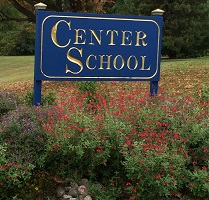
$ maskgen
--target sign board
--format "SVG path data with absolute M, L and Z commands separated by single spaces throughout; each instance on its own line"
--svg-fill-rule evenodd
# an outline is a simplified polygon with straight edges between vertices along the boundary
M 34 104 L 40 101 L 40 93 L 38 98 L 36 94 L 41 92 L 41 80 L 73 81 L 71 80 L 98 81 L 145 81 L 158 82 L 160 78 L 160 64 L 161 50 L 162 28 L 162 16 L 131 16 L 109 15 L 86 14 L 70 13 L 49 12 L 41 10 L 37 10 L 36 35 L 36 45 L 34 83 L 34 95 L 35 93 Z

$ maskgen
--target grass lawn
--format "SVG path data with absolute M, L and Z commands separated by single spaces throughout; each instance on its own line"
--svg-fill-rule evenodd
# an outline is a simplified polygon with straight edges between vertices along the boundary
M 0 72 L 1 70 L 0 77 L 0 85 L 5 84 L 10 84 L 21 81 L 32 81 L 33 79 L 33 74 L 34 56 L 1 56 L 0 59 Z
M 161 70 L 161 79 L 159 85 L 163 88 L 165 92 L 176 94 L 184 93 L 191 93 L 194 87 L 198 85 L 209 85 L 209 57 L 201 57 L 203 58 L 189 59 L 178 59 L 174 60 L 166 59 L 162 59 Z M 34 60 L 34 56 L 0 56 L 0 71 L 1 69 L 0 78 L 0 90 L 11 91 L 16 91 L 20 94 L 25 93 L 33 89 L 33 80 Z M 60 82 L 45 82 L 43 85 L 43 92 L 49 92 L 53 90 L 64 92 L 65 88 L 73 84 L 72 82 L 68 83 Z M 133 87 L 138 87 L 139 89 L 142 87 L 149 88 L 149 82 L 142 82 L 139 86 L 139 82 L 129 83 L 125 82 L 121 82 L 116 84 L 117 86 L 130 89 Z

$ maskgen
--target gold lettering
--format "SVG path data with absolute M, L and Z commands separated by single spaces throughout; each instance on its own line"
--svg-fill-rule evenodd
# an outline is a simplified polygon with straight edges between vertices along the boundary
M 121 70 L 124 66 L 124 59 L 121 55 L 117 55 L 114 59 L 113 61 L 113 65 L 116 70 Z M 121 58 L 121 64 L 120 68 L 117 68 L 117 59 L 120 58 Z
M 86 30 L 84 29 L 75 29 L 76 35 L 75 36 L 75 40 L 74 44 L 86 44 L 86 39 L 83 40 L 83 36 L 86 35 Z
M 142 66 L 140 70 L 146 70 L 150 70 L 150 66 L 151 67 L 150 65 L 147 69 L 145 69 L 145 62 L 146 56 L 141 56 L 142 62 Z
M 68 22 L 64 20 L 61 20 L 59 21 L 52 27 L 51 32 L 51 38 L 54 44 L 59 47 L 62 48 L 67 47 L 70 43 L 71 40 L 69 39 L 67 44 L 65 45 L 60 45 L 57 40 L 57 33 L 58 25 L 62 22 L 67 24 L 69 28 L 69 30 L 71 30 L 70 25 L 71 22 Z
M 132 36 L 132 32 L 130 31 L 122 31 L 122 44 L 120 45 L 131 46 L 132 44 L 132 40 L 131 42 L 129 36 Z M 126 42 L 129 42 L 127 45 Z
M 75 47 L 73 47 L 69 49 L 67 53 L 67 59 L 71 62 L 77 64 L 80 68 L 81 69 L 77 72 L 74 72 L 70 70 L 67 64 L 66 65 L 66 73 L 70 73 L 69 72 L 73 74 L 78 74 L 83 70 L 83 66 L 82 61 L 77 58 L 74 57 L 70 55 L 71 50 L 77 50 L 81 56 L 82 58 L 82 49 L 79 49 Z
M 138 64 L 138 59 L 134 56 L 133 55 L 129 57 L 127 61 L 127 66 L 130 70 L 135 70 L 137 68 Z M 133 69 L 131 69 L 130 62 L 132 57 L 133 58 L 135 59 L 135 65 Z
M 91 57 L 94 57 L 94 60 L 97 60 L 96 56 L 92 54 L 88 56 L 86 60 L 86 65 L 88 69 L 93 70 L 96 68 L 96 64 L 94 67 L 90 67 L 89 65 L 89 61 Z
M 101 36 L 102 32 L 104 30 L 99 30 L 100 34 L 99 37 L 96 33 L 95 30 L 91 30 L 90 28 L 91 36 L 91 42 L 88 44 L 94 45 L 93 40 L 93 35 L 94 37 L 98 43 L 100 46 L 101 44 L 102 40 L 102 36 L 101 38 L 102 35 Z
M 108 30 L 106 33 L 107 36 L 110 32 L 110 41 L 109 45 L 115 45 L 114 40 L 114 32 L 118 37 L 118 31 L 114 30 Z
M 100 57 L 100 65 L 99 70 L 104 70 L 103 65 L 103 64 L 107 64 L 107 68 L 105 69 L 110 70 L 110 59 L 112 55 L 99 55 Z M 103 57 L 104 59 L 104 56 L 107 56 L 107 61 L 104 61 Z
M 140 45 L 145 46 L 147 46 L 147 44 L 144 40 L 146 37 L 147 36 L 146 33 L 145 33 L 142 31 L 136 31 L 137 35 L 136 33 L 136 45 L 134 46 L 142 46 Z M 143 34 L 142 35 L 142 36 L 139 35 Z

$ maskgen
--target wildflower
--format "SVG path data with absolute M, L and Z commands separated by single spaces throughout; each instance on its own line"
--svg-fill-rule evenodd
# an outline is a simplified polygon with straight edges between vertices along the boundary
M 18 181 L 18 178 L 16 177 L 12 180 L 17 181 Z
M 131 186 L 132 185 L 129 181 L 128 183 L 127 181 L 126 186 Z
M 203 152 L 207 153 L 208 151 L 208 150 L 205 146 L 203 149 Z
M 180 138 L 179 134 L 177 133 L 179 132 L 175 132 L 174 135 L 175 140 L 176 139 Z
M 96 152 L 99 153 L 101 152 L 101 149 L 96 149 Z
M 8 167 L 12 166 L 12 163 L 8 163 L 7 165 Z
M 156 179 L 162 178 L 161 177 L 161 175 L 159 173 L 156 177 Z

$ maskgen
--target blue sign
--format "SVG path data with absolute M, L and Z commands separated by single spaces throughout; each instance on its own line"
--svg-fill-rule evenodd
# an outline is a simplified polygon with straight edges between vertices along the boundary
M 131 16 L 109 15 L 84 14 L 70 13 L 48 12 L 40 10 L 37 11 L 36 34 L 35 76 L 34 94 L 41 91 L 41 80 L 84 80 L 107 81 L 111 80 L 124 81 L 145 81 L 158 82 L 160 78 L 161 38 L 162 40 L 162 16 Z M 35 106 L 39 102 L 40 97 L 35 97 L 34 102 Z

